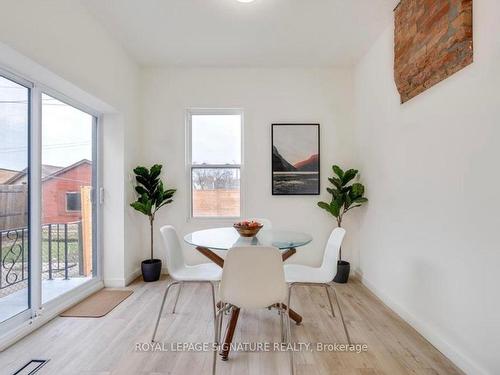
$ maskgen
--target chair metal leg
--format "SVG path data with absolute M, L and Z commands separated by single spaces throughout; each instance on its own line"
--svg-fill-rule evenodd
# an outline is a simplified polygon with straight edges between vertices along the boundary
M 218 347 L 220 343 L 221 331 L 219 327 L 222 325 L 223 308 L 221 308 L 214 317 L 215 330 L 214 333 L 214 341 L 212 370 L 212 375 L 216 375 L 216 369 L 217 359 Z
M 215 327 L 214 325 L 214 331 L 217 331 L 217 323 L 216 319 L 217 315 L 216 310 L 215 289 L 214 283 L 212 282 L 210 282 L 212 297 L 212 299 L 213 315 Z
M 341 307 L 339 303 L 339 298 L 338 300 L 337 294 L 334 287 L 332 286 L 330 286 L 333 292 L 335 300 L 339 310 L 340 315 L 344 329 L 346 337 L 347 337 L 348 344 L 350 345 L 351 343 L 350 337 L 345 323 Z
M 174 304 L 172 311 L 172 314 L 175 314 L 176 307 L 178 302 L 182 287 L 183 287 L 183 283 L 181 282 L 178 287 L 176 296 Z
M 220 341 L 220 337 L 222 333 L 223 324 L 224 316 L 227 313 L 226 308 L 226 304 L 222 304 L 221 309 L 221 314 L 220 319 L 218 324 L 219 324 L 218 329 L 219 339 L 219 343 Z
M 285 342 L 285 338 L 284 321 L 284 313 L 282 308 L 281 308 L 277 311 L 279 311 L 280 319 L 280 325 L 281 339 L 281 343 L 283 343 Z
M 152 342 L 154 342 L 159 323 L 160 322 L 161 314 L 163 310 L 166 299 L 167 296 L 170 289 L 173 285 L 176 285 L 180 283 L 177 281 L 174 282 L 170 283 L 167 287 L 164 294 L 160 310 L 158 314 L 158 315 L 155 327 L 151 341 Z
M 326 283 L 325 286 L 325 288 L 328 298 L 332 314 L 333 318 L 335 318 L 335 314 L 331 298 L 329 291 L 329 287 Z
M 294 283 L 290 283 L 288 289 L 288 293 L 287 306 L 287 310 L 290 306 L 291 300 L 292 289 L 295 284 Z
M 287 336 L 287 344 L 291 344 L 292 342 L 291 327 L 291 319 L 289 315 L 288 309 L 288 305 L 285 310 L 286 316 Z M 291 375 L 294 375 L 294 368 L 293 351 L 294 350 L 290 349 L 289 353 L 290 371 Z

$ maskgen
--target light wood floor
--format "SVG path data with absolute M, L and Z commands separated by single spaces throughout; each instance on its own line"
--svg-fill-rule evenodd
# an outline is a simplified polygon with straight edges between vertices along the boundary
M 51 359 L 38 374 L 77 375 L 109 375 L 211 374 L 211 353 L 176 352 L 136 352 L 136 343 L 148 343 L 160 304 L 162 295 L 168 280 L 158 282 L 146 284 L 138 280 L 130 286 L 136 292 L 105 317 L 97 319 L 58 317 L 0 354 L 0 374 L 10 374 L 30 359 Z M 453 364 L 414 330 L 390 310 L 355 279 L 348 284 L 336 286 L 353 343 L 368 344 L 368 351 L 362 354 L 339 352 L 300 352 L 295 354 L 296 373 L 309 375 L 318 374 L 366 375 L 385 374 L 462 374 Z M 213 324 L 208 285 L 185 285 L 175 315 L 166 313 L 160 324 L 157 340 L 165 342 L 211 342 L 213 338 Z M 291 306 L 305 317 L 301 326 L 291 325 L 294 342 L 346 343 L 339 317 L 332 320 L 324 288 L 299 287 L 294 290 Z M 252 353 L 238 352 L 232 353 L 228 362 L 218 361 L 218 374 L 288 374 L 289 370 L 286 353 Z M 235 337 L 236 342 L 273 342 L 279 340 L 279 320 L 276 311 L 263 310 L 258 312 L 242 312 Z M 172 308 L 174 293 L 167 300 L 167 310 Z

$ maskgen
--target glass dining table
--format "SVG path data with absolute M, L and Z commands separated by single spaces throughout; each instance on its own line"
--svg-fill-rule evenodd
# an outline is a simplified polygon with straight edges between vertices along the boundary
M 223 251 L 238 246 L 272 246 L 281 249 L 283 262 L 296 253 L 296 248 L 302 246 L 306 245 L 312 241 L 312 237 L 308 234 L 299 232 L 276 230 L 260 230 L 255 237 L 243 237 L 232 227 L 223 227 L 197 231 L 187 234 L 184 238 L 185 242 L 191 245 L 195 246 L 196 250 L 221 267 L 224 265 L 224 259 L 213 250 Z M 231 315 L 220 355 L 224 361 L 228 359 L 230 345 L 232 341 L 240 310 L 239 308 L 234 306 L 231 310 Z M 302 322 L 302 316 L 290 308 L 288 309 L 290 318 L 298 324 Z
M 185 242 L 196 247 L 196 249 L 215 263 L 222 267 L 224 260 L 211 250 L 227 250 L 233 247 L 240 246 L 272 246 L 282 250 L 284 261 L 295 253 L 297 247 L 303 246 L 311 242 L 312 238 L 309 234 L 291 231 L 273 230 L 260 230 L 255 237 L 243 237 L 232 227 L 222 227 L 197 231 L 187 234 L 184 238 Z

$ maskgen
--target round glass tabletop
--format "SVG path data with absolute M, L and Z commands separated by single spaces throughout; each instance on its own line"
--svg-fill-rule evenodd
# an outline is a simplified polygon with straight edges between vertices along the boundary
M 286 249 L 295 248 L 306 245 L 312 241 L 312 237 L 305 233 L 289 231 L 273 230 L 260 230 L 256 237 L 241 237 L 233 227 L 223 227 L 197 231 L 186 235 L 184 238 L 185 242 L 195 246 L 203 247 L 216 250 L 226 250 L 236 246 L 273 246 L 283 250 Z

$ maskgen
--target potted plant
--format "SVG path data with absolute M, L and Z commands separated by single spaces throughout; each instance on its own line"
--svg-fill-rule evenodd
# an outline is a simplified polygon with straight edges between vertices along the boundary
M 330 203 L 324 202 L 318 202 L 318 206 L 324 209 L 336 218 L 338 227 L 342 227 L 342 223 L 343 217 L 346 213 L 354 208 L 359 207 L 369 200 L 364 196 L 364 185 L 358 182 L 352 183 L 358 174 L 358 170 L 350 169 L 344 172 L 339 166 L 333 164 L 332 168 L 334 175 L 328 179 L 333 186 L 326 189 L 332 196 Z M 340 247 L 336 276 L 333 280 L 338 283 L 346 283 L 348 279 L 350 270 L 350 263 L 342 260 L 342 251 Z
M 153 252 L 153 235 L 155 215 L 160 208 L 172 202 L 172 198 L 176 189 L 165 189 L 163 183 L 159 178 L 162 169 L 162 165 L 156 164 L 149 169 L 145 167 L 139 166 L 133 170 L 136 176 L 137 186 L 134 188 L 138 196 L 136 201 L 130 204 L 134 209 L 148 216 L 150 225 L 150 250 L 151 254 L 150 258 L 141 262 L 141 269 L 144 281 L 149 282 L 159 280 L 162 267 L 162 263 L 160 259 L 155 259 Z

